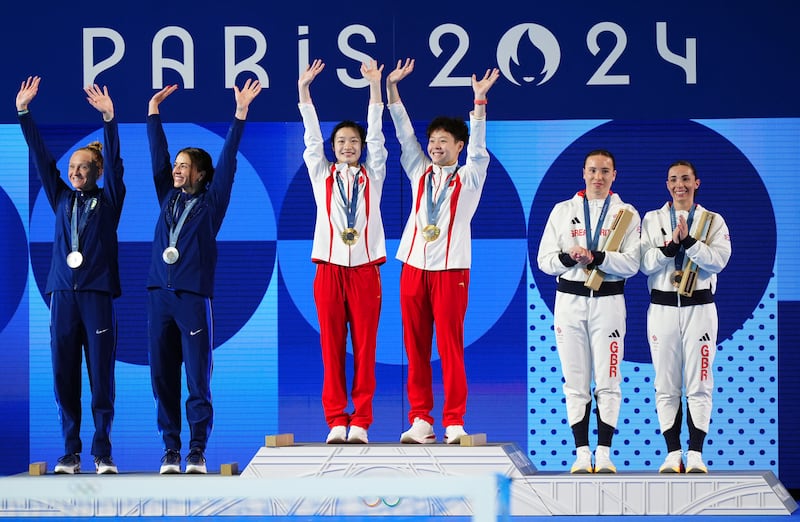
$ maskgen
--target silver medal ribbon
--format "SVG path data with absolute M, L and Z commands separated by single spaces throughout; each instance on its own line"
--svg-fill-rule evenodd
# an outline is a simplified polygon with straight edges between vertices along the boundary
M 66 259 L 67 265 L 73 269 L 79 268 L 83 263 L 84 258 L 79 248 L 79 238 L 86 226 L 90 213 L 96 208 L 97 202 L 97 198 L 93 197 L 84 202 L 82 215 L 80 221 L 78 219 L 78 205 L 79 193 L 75 192 L 74 196 L 71 216 L 70 220 L 71 230 L 71 250 Z
M 191 210 L 198 200 L 197 198 L 192 198 L 187 202 L 185 207 L 177 221 L 171 228 L 169 234 L 169 246 L 162 252 L 162 260 L 167 264 L 173 264 L 177 262 L 180 256 L 179 250 L 176 247 L 180 233 Z M 174 204 L 177 205 L 177 197 Z

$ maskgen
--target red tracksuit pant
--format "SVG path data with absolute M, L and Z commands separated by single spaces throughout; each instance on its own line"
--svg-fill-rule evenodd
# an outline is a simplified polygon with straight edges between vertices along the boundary
M 430 413 L 433 407 L 432 373 L 431 364 L 433 333 L 435 324 L 437 345 L 442 367 L 442 378 L 445 396 L 441 423 L 445 426 L 464 424 L 463 418 L 466 411 L 467 385 L 464 361 L 464 320 L 468 301 L 469 269 L 435 271 L 422 270 L 406 264 L 401 271 L 400 295 L 405 347 L 408 360 L 408 372 L 407 391 L 410 405 L 409 420 L 411 424 L 416 416 L 432 424 L 433 420 Z
M 323 263 L 318 264 L 314 284 L 314 295 L 320 327 L 320 340 L 324 370 L 322 394 L 322 404 L 328 427 L 353 425 L 368 429 L 373 421 L 372 401 L 375 389 L 375 361 L 377 332 L 381 306 L 382 294 L 379 265 L 366 265 L 351 267 Z M 345 364 L 348 323 L 353 349 L 354 368 L 351 394 L 354 410 L 351 416 L 345 411 L 348 404 Z

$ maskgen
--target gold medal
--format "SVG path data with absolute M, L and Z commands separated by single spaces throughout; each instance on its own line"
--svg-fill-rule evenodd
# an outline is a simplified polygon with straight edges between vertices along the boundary
M 438 226 L 429 224 L 424 227 L 422 231 L 422 235 L 424 240 L 428 242 L 434 241 L 439 237 L 441 232 Z
M 679 288 L 680 286 L 681 280 L 683 276 L 683 271 L 681 270 L 675 270 L 672 274 L 671 278 L 672 284 L 675 288 Z
M 359 240 L 359 235 L 358 231 L 354 228 L 346 228 L 340 235 L 344 243 L 348 245 L 353 245 Z
M 170 246 L 165 249 L 162 254 L 162 258 L 165 263 L 170 265 L 175 264 L 178 260 L 180 256 L 179 251 L 174 247 Z
M 80 251 L 72 251 L 67 255 L 66 260 L 67 264 L 70 268 L 75 269 L 79 268 L 82 264 L 84 259 Z

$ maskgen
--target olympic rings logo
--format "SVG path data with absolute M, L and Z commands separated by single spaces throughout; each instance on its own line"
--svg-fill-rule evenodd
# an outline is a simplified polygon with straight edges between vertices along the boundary
M 397 506 L 402 502 L 402 498 L 398 497 L 380 497 L 373 499 L 375 500 L 367 499 L 362 497 L 361 500 L 367 507 L 372 508 L 377 508 L 382 504 L 389 508 L 393 508 Z

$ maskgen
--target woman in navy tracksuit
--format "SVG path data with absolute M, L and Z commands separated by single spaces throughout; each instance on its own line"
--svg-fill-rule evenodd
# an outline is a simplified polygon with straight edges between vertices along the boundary
M 147 124 L 155 186 L 161 209 L 155 230 L 150 271 L 147 282 L 148 300 L 149 354 L 152 387 L 157 406 L 157 424 L 165 445 L 160 473 L 179 473 L 181 441 L 181 363 L 185 365 L 189 397 L 186 402 L 186 414 L 190 429 L 190 451 L 186 461 L 186 473 L 206 473 L 204 454 L 213 423 L 210 383 L 212 366 L 213 333 L 212 300 L 217 256 L 216 238 L 229 204 L 236 165 L 236 156 L 249 106 L 261 89 L 260 83 L 248 80 L 241 90 L 235 87 L 236 112 L 215 169 L 209 154 L 204 150 L 190 147 L 180 150 L 172 164 L 159 113 L 159 104 L 177 89 L 177 85 L 168 86 L 154 95 L 149 102 Z
M 106 88 L 101 89 L 95 85 L 86 88 L 87 101 L 103 115 L 105 149 L 98 141 L 75 151 L 70 158 L 68 175 L 72 188 L 62 180 L 56 162 L 46 147 L 28 109 L 29 104 L 37 94 L 40 77 L 29 77 L 21 86 L 16 98 L 19 121 L 48 200 L 55 213 L 56 223 L 51 264 L 45 291 L 51 296 L 50 309 L 51 350 L 55 393 L 65 446 L 65 454 L 55 466 L 55 473 L 80 473 L 81 377 L 82 347 L 85 354 L 92 396 L 91 406 L 95 428 L 91 450 L 97 473 L 117 473 L 111 456 L 110 432 L 114 414 L 115 384 L 116 324 L 113 302 L 121 293 L 118 265 L 118 247 L 117 230 L 126 191 L 113 103 Z M 103 187 L 97 187 L 97 179 L 104 174 L 104 164 L 108 166 Z

